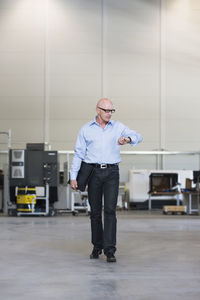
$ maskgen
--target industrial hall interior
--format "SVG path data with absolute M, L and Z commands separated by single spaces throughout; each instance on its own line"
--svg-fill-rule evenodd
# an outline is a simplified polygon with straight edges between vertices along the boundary
M 0 0 L 0 258 L 0 298 L 6 300 L 80 300 L 170 300 L 200 300 L 200 294 L 200 75 L 200 0 Z

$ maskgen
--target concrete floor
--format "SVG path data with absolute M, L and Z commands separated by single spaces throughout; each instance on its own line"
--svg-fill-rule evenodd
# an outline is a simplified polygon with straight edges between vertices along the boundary
M 128 212 L 118 212 L 118 240 L 117 263 L 107 263 L 103 254 L 99 260 L 90 260 L 89 255 L 92 248 L 90 244 L 90 227 L 89 218 L 83 214 L 76 217 L 70 215 L 51 217 L 0 217 L 0 294 L 2 300 L 30 300 L 34 299 L 43 300 L 85 299 L 89 300 L 98 299 L 169 300 L 200 300 L 200 216 L 165 216 L 158 212 L 151 213 L 130 211 Z

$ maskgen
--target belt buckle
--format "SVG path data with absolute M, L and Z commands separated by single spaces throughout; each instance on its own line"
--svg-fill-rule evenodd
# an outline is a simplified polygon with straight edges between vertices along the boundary
M 100 164 L 100 168 L 103 169 L 107 168 L 107 164 Z

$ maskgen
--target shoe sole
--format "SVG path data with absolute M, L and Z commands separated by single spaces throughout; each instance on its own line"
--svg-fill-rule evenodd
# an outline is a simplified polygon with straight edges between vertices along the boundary
M 112 263 L 112 262 L 116 262 L 116 259 L 107 259 L 107 262 Z
M 103 254 L 102 253 L 102 252 L 101 250 L 98 254 L 98 256 L 94 257 L 92 253 L 90 256 L 90 259 L 99 259 L 99 255 Z
M 90 255 L 90 259 L 99 259 L 99 256 L 95 257 L 92 255 Z

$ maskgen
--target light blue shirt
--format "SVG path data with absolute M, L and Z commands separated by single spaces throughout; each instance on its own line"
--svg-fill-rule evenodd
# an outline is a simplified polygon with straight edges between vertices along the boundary
M 120 145 L 118 145 L 118 139 L 123 136 L 124 137 L 131 137 L 131 145 L 134 146 L 142 141 L 142 136 L 138 133 L 130 129 L 123 124 L 117 121 L 110 120 L 107 124 L 104 129 L 100 125 L 96 120 L 96 116 L 94 120 L 86 124 L 80 129 L 76 142 L 75 147 L 75 151 L 70 172 L 70 179 L 75 181 L 83 159 L 86 163 L 109 164 L 113 164 L 121 162 L 120 155 Z

